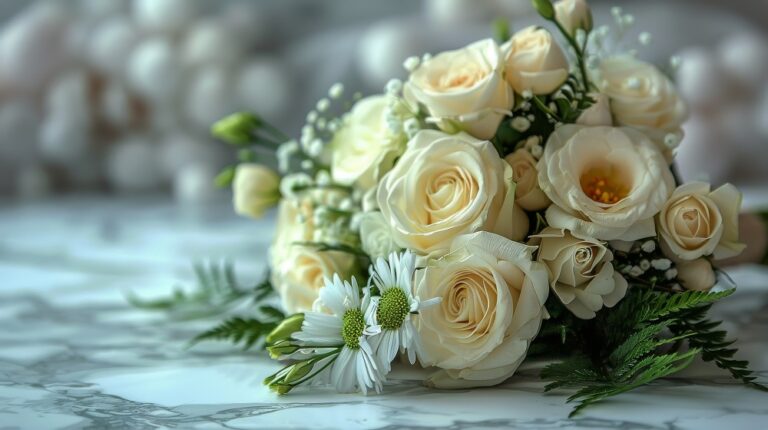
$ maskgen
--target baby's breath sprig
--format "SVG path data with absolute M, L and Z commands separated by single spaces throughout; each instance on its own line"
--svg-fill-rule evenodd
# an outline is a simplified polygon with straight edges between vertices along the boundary
M 683 291 L 678 278 L 678 273 L 675 263 L 663 254 L 656 238 L 650 238 L 645 240 L 634 243 L 629 249 L 621 250 L 613 248 L 613 252 L 616 258 L 614 265 L 619 272 L 633 285 L 640 287 L 669 292 Z

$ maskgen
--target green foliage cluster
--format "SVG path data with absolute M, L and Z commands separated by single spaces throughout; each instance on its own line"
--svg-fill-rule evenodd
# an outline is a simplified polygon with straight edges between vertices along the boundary
M 544 368 L 541 375 L 547 382 L 546 391 L 562 388 L 577 389 L 567 400 L 577 403 L 570 416 L 575 415 L 585 407 L 675 373 L 685 368 L 699 355 L 706 361 L 712 361 L 718 366 L 731 372 L 734 377 L 753 387 L 766 390 L 765 386 L 757 383 L 746 361 L 732 359 L 737 350 L 730 348 L 732 341 L 725 341 L 726 332 L 714 330 L 721 323 L 707 319 L 707 314 L 713 303 L 731 294 L 733 290 L 714 292 L 687 291 L 683 292 L 669 292 L 637 287 L 629 290 L 627 295 L 616 308 L 602 310 L 593 320 L 580 320 L 572 316 L 555 298 L 547 303 L 553 318 L 546 324 L 531 351 L 538 354 L 568 353 L 563 359 Z

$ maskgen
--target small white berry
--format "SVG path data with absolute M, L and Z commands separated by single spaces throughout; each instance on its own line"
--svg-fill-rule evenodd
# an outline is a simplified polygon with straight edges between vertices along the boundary
M 652 240 L 648 240 L 643 243 L 642 242 L 641 249 L 646 253 L 650 253 L 656 250 L 656 243 Z
M 330 102 L 327 98 L 323 98 L 318 101 L 316 107 L 317 111 L 322 112 L 327 111 L 330 106 Z
M 339 83 L 335 83 L 330 87 L 329 92 L 329 97 L 333 99 L 337 99 L 340 98 L 343 93 L 344 89 L 344 88 L 343 84 Z
M 640 44 L 644 46 L 648 46 L 651 42 L 652 38 L 651 34 L 647 32 L 642 32 L 638 37 Z
M 386 85 L 385 89 L 386 93 L 390 94 L 391 95 L 396 95 L 402 90 L 403 84 L 399 79 L 390 79 Z
M 419 67 L 421 60 L 416 56 L 413 56 L 409 57 L 404 61 L 403 66 L 408 72 L 412 72 L 417 68 Z
M 664 271 L 670 269 L 671 265 L 671 261 L 668 259 L 655 259 L 651 261 L 651 263 L 652 267 L 657 270 L 662 270 Z
M 675 268 L 671 268 L 665 272 L 665 276 L 667 280 L 671 280 L 677 277 L 678 273 L 677 269 Z
M 530 128 L 531 124 L 530 120 L 524 117 L 514 117 L 510 122 L 511 127 L 517 131 L 522 133 L 526 131 Z

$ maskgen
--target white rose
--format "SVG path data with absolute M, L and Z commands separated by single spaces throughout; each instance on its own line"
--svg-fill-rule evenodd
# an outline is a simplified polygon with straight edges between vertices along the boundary
M 551 202 L 538 185 L 538 173 L 536 167 L 537 161 L 528 150 L 521 148 L 505 157 L 505 161 L 513 168 L 513 179 L 516 184 L 515 196 L 516 202 L 521 208 L 527 211 L 539 211 L 548 207 Z
M 590 8 L 585 0 L 560 0 L 554 4 L 555 14 L 556 19 L 571 36 L 576 36 L 576 29 L 582 29 L 587 32 L 591 31 L 593 24 L 592 16 Z
M 554 41 L 551 34 L 543 28 L 531 26 L 516 33 L 507 43 L 502 46 L 506 63 L 506 79 L 515 91 L 521 94 L 525 91 L 530 91 L 535 95 L 551 94 L 556 90 L 567 80 L 569 68 L 567 60 L 562 50 Z
M 631 128 L 587 127 L 576 125 L 564 125 L 551 134 L 545 148 L 544 154 L 538 165 L 540 186 L 553 203 L 546 212 L 546 218 L 550 226 L 567 229 L 579 235 L 604 240 L 618 240 L 631 241 L 655 235 L 654 217 L 665 203 L 674 188 L 674 179 L 662 154 L 645 134 Z
M 431 261 L 416 276 L 415 293 L 422 300 L 437 297 L 442 299 L 441 304 L 420 313 L 417 322 L 418 332 L 422 340 L 420 359 L 423 365 L 437 366 L 443 369 L 430 377 L 428 383 L 441 388 L 456 388 L 472 386 L 488 386 L 498 384 L 511 376 L 525 357 L 529 345 L 537 334 L 546 311 L 544 307 L 548 294 L 547 269 L 540 263 L 532 261 L 533 248 L 487 232 L 480 232 L 458 237 L 451 248 L 451 253 L 440 259 Z
M 741 253 L 746 246 L 739 242 L 738 220 L 741 203 L 741 194 L 734 186 L 727 184 L 713 191 L 708 183 L 693 182 L 678 186 L 661 210 L 657 218 L 658 229 L 665 251 L 669 256 L 679 260 L 693 260 L 703 256 L 713 255 L 717 259 L 731 258 Z
M 273 274 L 272 279 L 277 281 L 273 285 L 280 296 L 284 311 L 289 314 L 313 310 L 314 303 L 318 296 L 319 291 L 324 285 L 325 278 L 332 278 L 334 274 L 338 274 L 342 279 L 349 279 L 357 274 L 357 261 L 355 256 L 347 253 L 335 251 L 320 251 L 310 247 L 298 245 L 291 245 L 282 260 L 272 267 Z
M 447 249 L 454 238 L 460 235 L 482 230 L 494 232 L 512 239 L 522 239 L 528 231 L 528 217 L 514 202 L 515 187 L 512 178 L 512 169 L 498 154 L 490 142 L 475 139 L 465 134 L 449 135 L 435 130 L 422 130 L 410 141 L 406 150 L 394 168 L 380 182 L 377 192 L 377 201 L 383 215 L 389 224 L 394 238 L 398 245 L 422 254 L 428 254 Z
M 472 44 L 462 49 L 440 53 L 424 63 L 411 74 L 404 90 L 405 97 L 412 98 L 424 105 L 433 119 L 441 129 L 448 132 L 465 131 L 476 138 L 489 139 L 495 135 L 500 122 L 514 104 L 514 93 L 504 80 L 501 54 L 496 42 L 491 39 L 486 39 Z
M 360 224 L 360 235 L 363 251 L 367 254 L 374 260 L 379 257 L 386 258 L 390 253 L 398 251 L 400 248 L 395 242 L 393 238 L 387 221 L 380 212 L 368 212 L 361 215 Z
M 256 218 L 260 218 L 266 210 L 277 204 L 280 199 L 280 178 L 278 174 L 268 167 L 258 164 L 244 163 L 237 166 L 232 184 L 233 194 L 233 200 L 235 212 L 240 215 Z
M 664 142 L 668 133 L 677 136 L 673 143 L 679 142 L 683 135 L 681 126 L 687 117 L 687 107 L 679 96 L 672 81 L 652 65 L 628 56 L 619 56 L 606 59 L 601 62 L 597 72 L 597 82 L 601 92 L 610 98 L 613 117 L 618 125 L 637 128 L 646 133 L 670 155 L 673 147 Z
M 685 289 L 698 291 L 708 291 L 716 284 L 716 276 L 710 262 L 704 258 L 700 258 L 695 260 L 682 262 L 677 264 L 678 278 Z
M 588 95 L 595 101 L 590 107 L 583 111 L 577 120 L 575 124 L 587 126 L 612 126 L 613 124 L 609 98 L 606 95 L 597 93 L 592 93 Z
M 597 312 L 604 306 L 613 308 L 624 296 L 628 286 L 627 282 L 613 267 L 613 253 L 600 241 L 585 237 L 578 237 L 572 233 L 562 229 L 548 227 L 533 238 L 532 244 L 539 246 L 537 260 L 544 263 L 549 270 L 551 288 L 563 304 L 577 317 L 583 319 L 595 318 Z
M 365 98 L 356 103 L 346 118 L 343 126 L 335 134 L 329 146 L 332 154 L 331 169 L 332 176 L 335 182 L 344 185 L 355 185 L 364 190 L 373 188 L 384 174 L 394 165 L 394 161 L 403 151 L 406 141 L 404 134 L 392 133 L 387 124 L 385 113 L 389 106 L 388 96 L 379 95 Z

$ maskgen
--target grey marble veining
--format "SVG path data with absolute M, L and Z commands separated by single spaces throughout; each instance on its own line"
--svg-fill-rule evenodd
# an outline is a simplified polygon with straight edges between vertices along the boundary
M 741 387 L 716 367 L 697 362 L 683 373 L 587 410 L 576 419 L 568 420 L 567 392 L 543 394 L 535 363 L 525 365 L 514 379 L 496 388 L 447 392 L 426 389 L 419 384 L 419 370 L 397 367 L 383 395 L 340 395 L 327 390 L 298 392 L 277 398 L 261 385 L 262 378 L 278 368 L 264 354 L 240 351 L 225 344 L 203 344 L 187 350 L 187 339 L 216 321 L 170 321 L 162 315 L 133 309 L 125 302 L 124 293 L 131 290 L 144 297 L 161 296 L 181 280 L 191 284 L 190 260 L 228 257 L 236 262 L 238 276 L 246 281 L 258 279 L 273 220 L 254 222 L 233 217 L 226 202 L 213 209 L 176 207 L 159 199 L 102 200 L 82 198 L 26 205 L 0 204 L 0 428 L 56 429 L 105 428 L 280 429 L 284 428 L 435 429 L 533 428 L 538 429 L 583 428 L 691 429 L 756 428 L 768 422 L 768 394 Z M 737 293 L 714 309 L 738 338 L 742 357 L 749 359 L 765 381 L 768 377 L 768 271 L 745 266 L 729 271 L 740 287 Z

